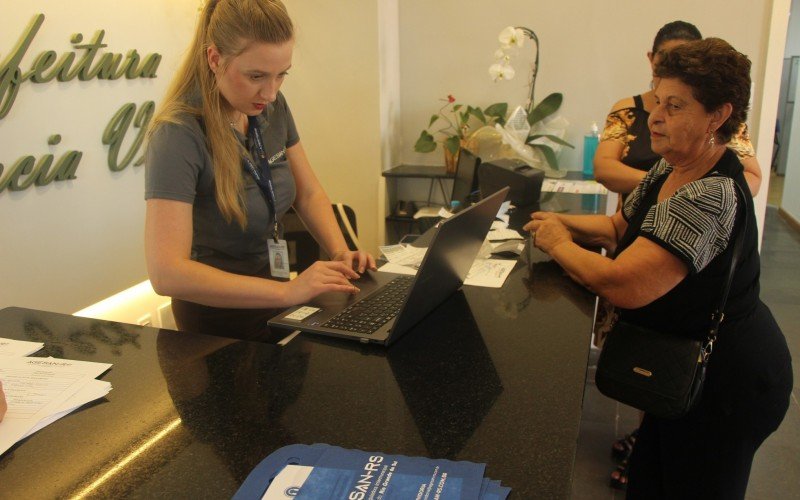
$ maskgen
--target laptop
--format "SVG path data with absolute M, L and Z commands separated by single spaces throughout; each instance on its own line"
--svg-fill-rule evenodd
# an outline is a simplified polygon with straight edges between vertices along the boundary
M 357 295 L 328 292 L 320 295 L 307 304 L 293 307 L 270 320 L 268 326 L 299 330 L 310 333 L 350 339 L 365 343 L 390 344 L 398 339 L 461 287 L 508 191 L 506 187 L 439 224 L 415 276 L 381 272 L 366 271 L 355 283 L 361 290 Z

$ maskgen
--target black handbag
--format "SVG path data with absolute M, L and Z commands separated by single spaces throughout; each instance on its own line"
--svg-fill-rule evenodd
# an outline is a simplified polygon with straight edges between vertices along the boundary
M 656 331 L 619 320 L 608 334 L 599 357 L 595 378 L 597 388 L 605 395 L 620 402 L 661 418 L 678 418 L 686 415 L 700 397 L 705 377 L 705 370 L 715 342 L 720 324 L 724 317 L 723 313 L 747 226 L 747 198 L 738 183 L 734 181 L 744 208 L 742 224 L 735 241 L 729 269 L 718 306 L 711 316 L 711 324 L 705 341 L 696 340 L 685 335 Z

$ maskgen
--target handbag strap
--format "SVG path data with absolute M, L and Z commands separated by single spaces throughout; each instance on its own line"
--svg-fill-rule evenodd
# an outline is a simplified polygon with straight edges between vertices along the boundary
M 743 211 L 741 226 L 735 238 L 730 264 L 722 291 L 721 298 L 717 307 L 712 314 L 712 324 L 704 348 L 704 358 L 707 358 L 711 353 L 718 333 L 719 327 L 724 318 L 724 310 L 727 300 L 737 264 L 741 255 L 744 239 L 748 224 L 748 217 L 747 196 L 737 180 L 733 179 L 741 204 Z M 735 228 L 735 223 L 732 229 L 732 232 Z
M 719 301 L 711 316 L 711 324 L 704 348 L 704 362 L 713 351 L 713 345 L 716 340 L 720 325 L 724 318 L 724 311 L 737 264 L 741 255 L 744 239 L 748 224 L 748 218 L 747 196 L 736 178 L 732 177 L 743 212 L 740 230 L 736 233 L 730 264 Z M 642 195 L 642 203 L 629 221 L 629 226 L 640 227 L 649 209 L 648 204 L 644 202 L 648 195 L 659 190 L 665 179 L 665 176 L 651 185 Z M 744 181 L 741 169 L 736 176 Z M 732 231 L 736 228 L 734 223 Z

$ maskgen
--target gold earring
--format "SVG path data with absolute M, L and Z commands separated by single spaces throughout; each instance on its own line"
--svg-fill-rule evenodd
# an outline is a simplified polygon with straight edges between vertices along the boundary
M 712 133 L 711 131 L 708 143 L 711 147 L 715 146 L 715 139 L 713 131 Z

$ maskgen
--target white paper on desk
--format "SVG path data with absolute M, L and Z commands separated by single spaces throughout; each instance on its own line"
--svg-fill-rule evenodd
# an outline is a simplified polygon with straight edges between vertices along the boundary
M 398 274 L 409 275 L 416 275 L 417 269 L 410 267 L 390 262 L 389 262 L 378 268 L 378 272 L 386 272 Z
M 497 288 L 501 287 L 515 265 L 517 261 L 513 260 L 487 259 L 475 259 L 464 283 L 466 285 Z M 389 272 L 398 274 L 415 275 L 417 270 L 409 267 L 388 263 L 377 269 L 382 272 Z
M 413 216 L 413 219 L 428 218 L 436 218 L 440 217 L 440 212 L 443 208 L 436 206 L 426 206 L 428 207 L 423 207 L 417 210 Z
M 503 221 L 495 220 L 492 224 L 490 230 L 494 230 L 505 229 L 508 227 L 508 223 Z
M 516 264 L 518 260 L 484 259 L 476 259 L 473 264 L 464 283 L 466 285 L 497 288 L 501 287 Z
M 112 388 L 110 383 L 105 381 L 92 379 L 82 388 L 62 404 L 60 408 L 53 414 L 41 420 L 20 439 L 23 439 L 86 404 L 106 396 L 110 392 Z
M 608 190 L 602 185 L 593 180 L 583 180 L 545 179 L 541 190 L 544 192 L 554 192 L 580 194 L 607 194 Z
M 389 263 L 391 263 L 405 266 L 418 267 L 421 263 L 428 248 L 420 248 L 409 245 L 397 244 L 378 247 Z
M 0 356 L 24 357 L 34 353 L 43 348 L 44 344 L 40 342 L 33 342 L 16 340 L 12 339 L 0 338 Z
M 8 411 L 4 419 L 0 424 L 0 455 L 22 438 L 41 421 L 63 410 L 69 399 L 93 380 L 98 375 L 110 368 L 110 364 L 96 363 L 48 358 L 23 358 L 5 358 L 0 369 L 0 379 L 3 383 L 8 405 Z
M 509 200 L 502 202 L 502 203 L 498 211 L 497 218 L 502 218 L 499 216 L 501 216 L 507 213 L 511 207 L 511 202 Z
M 515 240 L 514 239 L 524 240 L 523 236 L 518 232 L 514 230 L 505 228 L 505 229 L 490 230 L 486 238 L 490 241 Z

